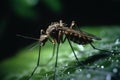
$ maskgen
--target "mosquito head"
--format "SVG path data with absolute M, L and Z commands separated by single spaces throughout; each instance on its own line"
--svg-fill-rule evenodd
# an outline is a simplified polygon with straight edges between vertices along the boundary
M 40 37 L 39 41 L 41 46 L 44 46 L 47 40 L 48 40 L 48 36 L 42 29 L 40 32 Z

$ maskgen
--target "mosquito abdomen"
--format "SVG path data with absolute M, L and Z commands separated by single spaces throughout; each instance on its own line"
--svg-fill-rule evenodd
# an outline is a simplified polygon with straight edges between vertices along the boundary
M 81 32 L 69 29 L 69 30 L 64 31 L 64 34 L 66 34 L 67 38 L 75 43 L 80 44 L 87 44 L 93 42 L 93 38 L 82 33 Z
M 87 44 L 93 42 L 93 40 L 85 36 L 83 37 L 84 36 L 79 37 L 79 36 L 70 35 L 69 38 L 69 39 L 75 43 L 80 44 L 84 44 L 82 45 Z

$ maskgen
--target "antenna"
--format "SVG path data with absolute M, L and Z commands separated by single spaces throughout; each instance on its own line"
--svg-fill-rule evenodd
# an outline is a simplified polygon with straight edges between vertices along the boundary
M 17 34 L 16 36 L 21 37 L 27 39 L 35 40 L 39 41 L 39 39 L 27 36 L 25 36 Z

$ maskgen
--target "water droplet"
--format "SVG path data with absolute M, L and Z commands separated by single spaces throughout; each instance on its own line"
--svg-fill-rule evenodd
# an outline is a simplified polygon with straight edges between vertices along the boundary
M 69 79 L 72 80 L 76 80 L 73 78 Z
M 107 61 L 107 59 L 104 60 Z
M 67 74 L 70 74 L 70 72 L 67 72 Z
M 48 74 L 46 74 L 45 77 L 48 77 Z
M 116 39 L 115 44 L 116 45 L 120 44 L 120 43 L 119 39 Z
M 107 73 L 106 80 L 111 80 L 111 76 L 112 75 L 108 74 Z
M 115 49 L 116 50 L 120 49 L 116 46 Z
M 96 66 L 98 64 L 93 64 Z
M 118 58 L 116 61 L 117 62 L 119 62 Z
M 111 60 L 111 62 L 114 62 L 114 60 Z
M 86 76 L 87 78 L 91 78 L 91 74 L 87 74 Z
M 79 69 L 79 71 L 82 71 L 82 69 Z
M 66 66 L 68 66 L 67 62 L 65 65 Z
M 111 57 L 110 58 L 109 56 L 108 61 L 111 61 Z
M 115 51 L 113 50 L 110 52 L 113 53 Z
M 99 66 L 101 65 L 97 65 L 97 68 L 101 67 Z
M 115 54 L 112 54 L 113 57 Z
M 115 67 L 113 70 L 114 73 L 117 73 L 118 71 L 117 67 L 116 69 Z
M 101 66 L 102 70 L 104 67 L 105 66 Z

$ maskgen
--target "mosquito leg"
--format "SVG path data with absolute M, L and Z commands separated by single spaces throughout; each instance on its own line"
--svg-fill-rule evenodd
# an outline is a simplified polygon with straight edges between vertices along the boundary
M 75 24 L 75 21 L 72 21 L 70 28 L 72 29 Z
M 40 44 L 39 49 L 38 58 L 36 67 L 35 67 L 30 76 L 28 79 L 29 80 L 30 80 L 33 75 L 38 67 L 39 66 L 40 58 L 41 45 Z
M 109 52 L 111 53 L 111 51 L 99 49 L 95 47 L 92 43 L 89 44 L 93 47 L 91 48 L 102 51 Z
M 55 54 L 55 50 L 56 44 L 53 45 L 53 50 L 52 57 L 48 60 L 47 64 L 49 64 L 53 58 Z
M 68 41 L 73 53 L 77 61 L 78 65 L 83 65 L 79 60 L 77 57 L 76 53 L 75 52 L 69 39 L 67 38 Z
M 58 58 L 59 47 L 59 43 L 58 43 L 56 52 L 56 56 L 55 65 L 55 69 L 54 76 L 53 80 L 56 80 L 56 70 L 57 66 Z
M 75 24 L 75 21 L 72 21 L 70 28 L 73 29 L 73 26 L 77 28 L 77 30 L 79 30 L 81 32 L 80 28 Z

